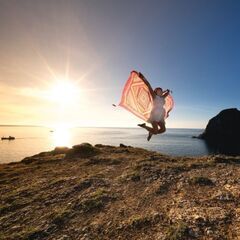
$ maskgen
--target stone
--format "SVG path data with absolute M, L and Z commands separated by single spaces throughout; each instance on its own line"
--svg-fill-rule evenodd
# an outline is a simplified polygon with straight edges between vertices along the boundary
M 94 156 L 101 152 L 100 151 L 98 148 L 97 148 L 88 143 L 84 143 L 76 145 L 75 145 L 67 152 L 66 157 L 67 158 L 75 157 L 79 157 L 84 158 Z
M 51 152 L 54 154 L 66 154 L 68 152 L 69 148 L 67 147 L 55 147 L 55 149 Z
M 209 150 L 215 153 L 229 154 L 236 155 L 240 154 L 240 111 L 235 108 L 229 109 L 224 109 L 217 115 L 209 120 L 204 132 L 198 137 L 205 140 L 209 148 Z

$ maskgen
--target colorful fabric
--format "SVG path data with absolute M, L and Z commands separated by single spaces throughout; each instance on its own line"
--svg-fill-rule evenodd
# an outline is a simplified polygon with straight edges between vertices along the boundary
M 138 75 L 137 71 L 132 71 L 124 87 L 119 105 L 126 109 L 145 121 L 149 119 L 153 106 L 153 99 L 149 90 L 147 86 L 144 82 Z M 174 104 L 172 96 L 169 94 L 165 99 L 164 110 L 165 108 L 166 115 L 165 113 L 165 118 L 167 118 L 169 113 L 173 107 Z

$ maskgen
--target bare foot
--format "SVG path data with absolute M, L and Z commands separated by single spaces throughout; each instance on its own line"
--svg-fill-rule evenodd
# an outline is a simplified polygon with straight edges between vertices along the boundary
M 147 125 L 144 123 L 142 124 L 138 124 L 138 126 L 143 128 Z
M 153 134 L 151 133 L 150 132 L 147 139 L 149 142 Z

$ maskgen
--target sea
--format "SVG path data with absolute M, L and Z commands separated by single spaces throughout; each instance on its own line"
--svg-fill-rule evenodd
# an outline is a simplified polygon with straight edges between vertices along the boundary
M 158 135 L 154 135 L 149 143 L 147 140 L 147 133 L 145 129 L 139 128 L 76 128 L 63 128 L 51 129 L 46 127 L 0 126 L 0 136 L 3 137 L 14 136 L 16 140 L 0 140 L 0 163 L 6 163 L 20 161 L 24 158 L 30 156 L 37 154 L 41 152 L 53 150 L 57 146 L 65 146 L 70 147 L 79 143 L 87 142 L 93 145 L 100 144 L 119 146 L 120 143 L 135 147 L 139 147 L 163 153 L 164 154 L 176 156 L 198 156 L 209 155 L 211 153 L 204 141 L 193 137 L 198 135 L 203 132 L 203 129 L 193 129 L 169 128 L 164 134 Z

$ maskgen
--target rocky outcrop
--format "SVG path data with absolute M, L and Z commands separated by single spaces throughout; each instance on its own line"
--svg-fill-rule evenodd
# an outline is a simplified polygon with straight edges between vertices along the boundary
M 211 119 L 209 121 L 204 132 L 199 137 L 206 140 L 207 143 L 211 151 L 227 154 L 240 154 L 240 112 L 237 108 L 233 108 L 231 109 L 227 109 L 223 110 L 217 115 Z
M 89 240 L 102 239 L 106 240 L 119 239 L 144 240 L 148 239 L 165 240 L 182 240 L 186 239 L 201 240 L 211 240 L 224 239 L 239 240 L 240 234 L 240 156 L 233 156 L 175 157 L 124 145 L 117 147 L 98 144 L 94 146 L 86 143 L 69 148 L 57 148 L 53 151 L 41 153 L 10 164 L 0 164 L 0 239 L 35 240 L 69 239 Z

